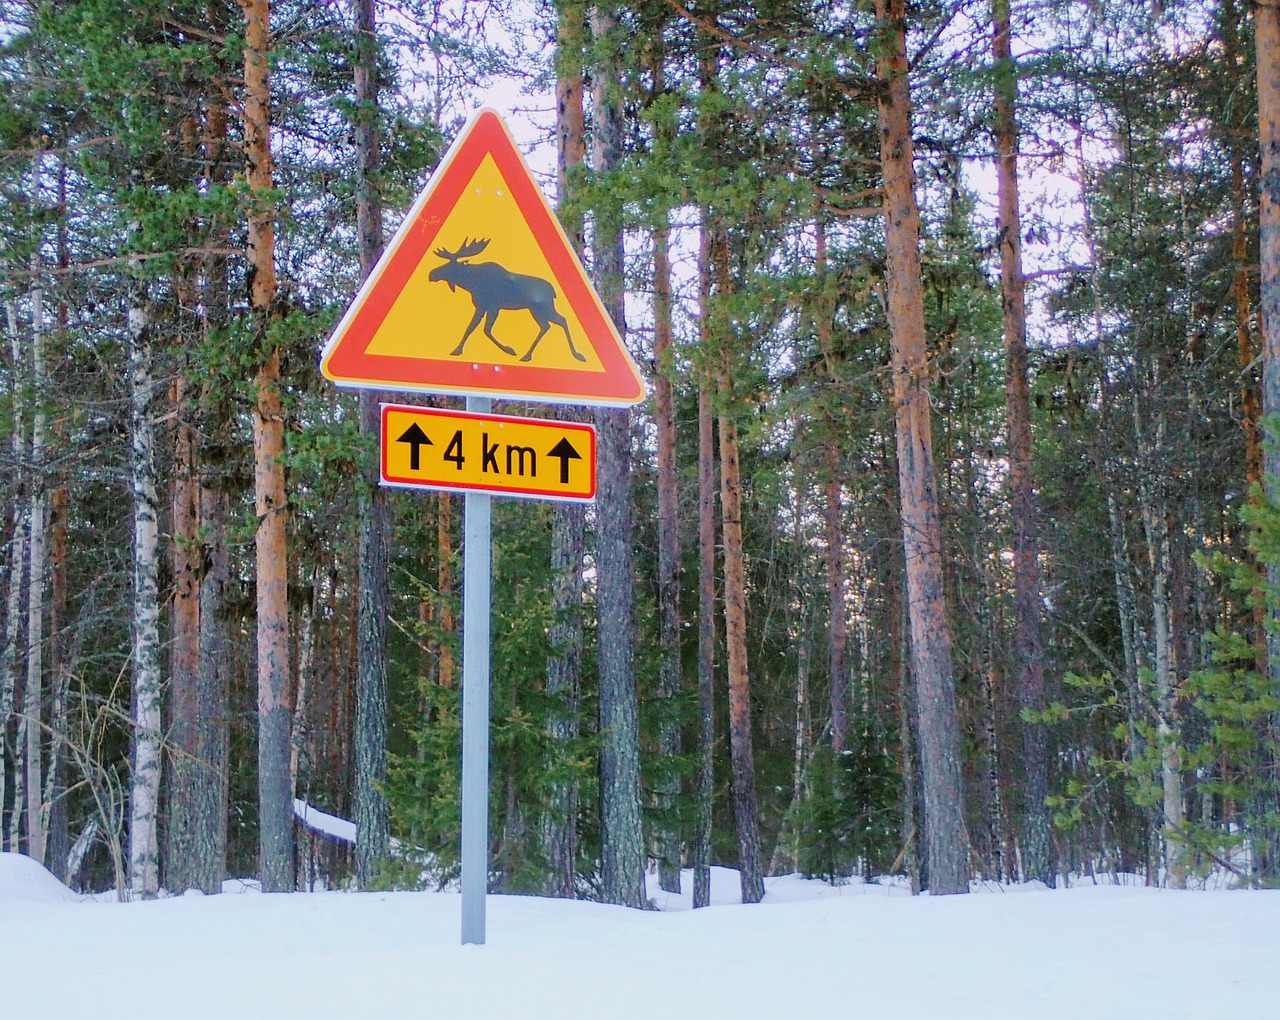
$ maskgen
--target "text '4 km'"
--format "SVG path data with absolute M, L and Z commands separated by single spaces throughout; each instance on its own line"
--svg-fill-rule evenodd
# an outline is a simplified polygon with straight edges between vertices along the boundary
M 583 424 L 385 404 L 382 408 L 381 451 L 381 480 L 384 485 L 463 491 L 481 491 L 517 497 L 583 501 L 594 500 L 596 480 L 596 436 L 593 428 Z

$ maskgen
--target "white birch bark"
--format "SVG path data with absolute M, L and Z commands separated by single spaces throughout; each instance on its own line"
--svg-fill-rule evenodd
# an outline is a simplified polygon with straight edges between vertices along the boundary
M 1142 513 L 1152 576 L 1152 599 L 1157 737 L 1161 766 L 1164 852 L 1167 884 L 1180 890 L 1186 886 L 1186 872 L 1180 835 L 1184 822 L 1179 723 L 1177 717 L 1177 687 L 1172 658 L 1172 623 L 1168 580 L 1171 568 L 1171 552 L 1163 489 L 1154 478 L 1157 470 L 1143 438 L 1135 399 L 1134 420 L 1138 443 Z M 1163 445 L 1164 423 L 1162 419 L 1156 425 L 1156 447 Z
M 13 518 L 8 560 L 9 564 L 4 644 L 0 654 L 0 806 L 5 802 L 7 742 L 3 738 L 13 711 L 16 685 L 17 647 L 20 637 L 22 590 L 26 560 L 26 515 L 20 485 L 12 509 Z M 11 380 L 11 411 L 13 423 L 11 442 L 13 461 L 20 473 L 24 460 L 24 405 L 22 355 L 18 331 L 16 306 L 11 302 L 6 305 L 7 321 L 12 357 Z M 12 851 L 17 852 L 22 812 L 22 771 L 19 764 L 15 769 L 16 796 L 7 832 L 0 833 L 0 845 Z
M 44 863 L 47 813 L 42 802 L 43 783 L 42 774 L 43 643 L 43 618 L 45 586 L 45 523 L 46 513 L 43 468 L 46 415 L 43 409 L 45 382 L 43 288 L 37 285 L 32 291 L 33 408 L 31 442 L 31 489 L 29 519 L 29 546 L 27 652 L 27 678 L 23 709 L 25 732 L 26 779 L 25 784 L 29 855 L 39 863 Z M 39 268 L 33 255 L 33 268 Z
M 155 473 L 154 434 L 151 412 L 153 385 L 148 330 L 149 322 L 143 294 L 136 295 L 128 316 L 131 409 L 130 441 L 134 534 L 134 746 L 129 833 L 129 884 L 132 897 L 153 898 L 158 892 L 157 812 L 160 772 L 160 640 L 158 580 L 159 554 L 158 504 Z

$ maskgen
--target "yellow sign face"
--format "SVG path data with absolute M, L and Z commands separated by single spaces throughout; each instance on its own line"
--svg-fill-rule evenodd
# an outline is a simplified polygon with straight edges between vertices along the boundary
M 383 485 L 453 491 L 479 491 L 508 496 L 587 502 L 594 500 L 596 485 L 596 433 L 590 425 L 389 404 L 382 405 L 381 452 L 381 478 Z
M 434 251 L 420 262 L 404 287 L 404 298 L 391 308 L 365 352 L 373 355 L 439 359 L 461 358 L 472 363 L 510 367 L 527 364 L 537 367 L 599 373 L 604 369 L 575 311 L 554 288 L 551 266 L 521 217 L 510 188 L 490 154 L 485 156 L 437 233 Z
M 621 406 L 643 401 L 645 385 L 566 237 L 500 118 L 491 111 L 481 111 L 447 154 L 339 324 L 321 358 L 322 373 L 340 385 Z

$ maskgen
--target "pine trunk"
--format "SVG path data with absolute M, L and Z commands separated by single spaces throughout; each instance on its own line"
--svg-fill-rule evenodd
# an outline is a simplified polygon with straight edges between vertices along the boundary
M 725 574 L 725 610 L 731 764 L 742 898 L 743 903 L 758 903 L 764 894 L 758 826 L 758 815 L 752 735 L 746 623 L 745 565 L 742 532 L 742 510 L 737 425 L 730 415 L 722 413 L 719 418 L 722 522 Z M 727 374 L 721 378 L 721 400 L 727 400 L 730 386 Z
M 547 690 L 552 706 L 546 729 L 552 745 L 553 768 L 561 769 L 568 762 L 579 733 L 579 703 L 582 645 L 583 558 L 585 549 L 585 512 L 581 504 L 557 503 L 553 511 L 551 567 L 553 578 L 553 622 L 549 638 Z M 572 245 L 579 250 L 582 243 L 581 221 L 565 210 L 574 172 L 585 160 L 585 136 L 582 55 L 585 29 L 580 8 L 566 4 L 559 5 L 557 33 L 558 71 L 556 87 L 557 109 L 558 188 L 562 222 Z M 542 846 L 548 868 L 546 895 L 571 898 L 577 895 L 576 866 L 578 847 L 578 784 L 570 775 L 554 780 L 547 807 L 539 824 Z
M 199 596 L 201 563 L 199 499 L 192 418 L 193 410 L 185 377 L 179 376 L 173 384 L 172 403 L 175 422 L 171 523 L 173 538 L 170 549 L 173 590 L 170 614 L 170 651 L 168 754 L 170 762 L 168 780 L 165 874 L 166 888 L 175 895 L 195 887 L 191 837 L 197 823 L 193 816 L 192 779 L 199 766 L 200 604 Z
M 287 506 L 284 473 L 284 423 L 280 392 L 280 357 L 278 349 L 269 349 L 255 377 L 256 398 L 253 413 L 254 458 L 258 706 L 259 871 L 263 892 L 285 892 L 294 890 L 294 821 L 289 772 L 291 715 L 288 702 L 289 640 L 287 593 Z M 245 95 L 244 120 L 247 179 L 253 202 L 249 217 L 248 254 L 252 277 L 250 298 L 260 336 L 264 341 L 276 294 L 274 259 L 274 186 L 270 143 L 269 0 L 242 0 L 245 16 Z
M 682 861 L 680 834 L 675 812 L 681 787 L 676 762 L 681 753 L 679 716 L 677 702 L 681 687 L 679 596 L 680 551 L 679 546 L 678 486 L 673 378 L 675 374 L 671 312 L 671 288 L 667 227 L 660 227 L 654 234 L 654 293 L 656 381 L 655 386 L 655 425 L 657 445 L 659 661 L 658 697 L 662 714 L 658 730 L 658 749 L 662 759 L 663 774 L 656 785 L 660 821 L 657 840 L 660 888 L 668 892 L 679 893 Z
M 710 876 L 713 817 L 715 723 L 714 709 L 716 621 L 715 575 L 716 561 L 716 491 L 714 423 L 710 380 L 704 377 L 698 394 L 698 562 L 699 566 L 698 695 L 698 743 L 696 791 L 693 907 L 710 906 Z M 704 257 L 702 273 L 704 279 L 709 279 L 709 271 Z
M 929 887 L 936 895 L 968 892 L 968 843 L 964 815 L 958 720 L 951 659 L 951 640 L 943 579 L 941 530 L 933 459 L 929 396 L 929 367 L 925 339 L 919 240 L 919 213 L 915 194 L 906 37 L 906 0 L 875 0 L 885 49 L 878 60 L 880 133 L 887 253 L 887 282 L 902 525 L 906 570 L 912 665 L 919 727 Z
M 714 421 L 712 407 L 712 378 L 705 368 L 701 374 L 698 397 L 698 743 L 695 800 L 694 877 L 693 908 L 710 906 L 710 875 L 713 815 L 715 719 L 714 710 L 716 619 L 716 491 Z M 709 214 L 704 210 L 700 245 L 699 282 L 700 343 L 705 351 L 711 346 L 710 317 L 711 283 Z
M 215 392 L 216 383 L 208 383 L 201 395 L 198 410 L 202 436 L 198 459 L 197 493 L 201 571 L 198 578 L 197 682 L 192 756 L 184 798 L 191 804 L 186 835 L 189 854 L 186 877 L 192 887 L 210 895 L 220 892 L 226 869 L 228 802 L 229 715 L 228 708 L 232 646 L 227 618 L 226 592 L 231 579 L 227 535 L 230 450 L 225 429 L 231 413 Z M 223 159 L 227 122 L 226 108 L 215 91 L 208 101 L 202 143 L 206 181 L 224 184 L 229 172 Z M 228 308 L 227 257 L 211 256 L 207 261 L 204 284 L 205 330 L 219 329 L 225 324 Z M 229 244 L 224 233 L 214 238 Z
M 735 395 L 732 379 L 734 355 L 723 336 L 712 336 L 712 342 L 718 350 L 720 369 L 718 381 L 721 524 L 724 564 L 725 639 L 727 667 L 730 750 L 733 798 L 737 837 L 742 903 L 758 903 L 764 896 L 752 732 L 750 678 L 747 646 L 745 558 L 743 541 L 741 484 L 737 423 L 734 413 Z M 727 299 L 730 290 L 728 237 L 722 225 L 716 224 L 708 251 L 717 298 Z
M 356 843 L 355 852 L 355 876 L 359 888 L 367 887 L 389 850 L 388 805 L 383 790 L 386 779 L 387 693 L 386 626 L 388 591 L 388 551 L 392 514 L 386 492 L 379 485 L 376 461 L 368 462 L 360 497 L 359 570 L 360 598 L 356 681 L 355 800 Z M 356 61 L 354 68 L 356 103 L 355 137 L 358 163 L 357 201 L 357 230 L 362 278 L 369 277 L 383 249 L 382 206 L 376 179 L 379 163 L 377 44 L 374 0 L 355 0 Z M 381 432 L 378 395 L 363 390 L 359 397 L 361 434 L 374 443 Z
M 645 861 L 640 798 L 639 729 L 634 667 L 634 582 L 632 556 L 630 411 L 624 410 L 597 411 L 598 449 L 597 547 L 598 573 L 597 587 L 602 826 L 602 897 L 607 902 L 642 908 L 646 903 L 643 874 Z M 596 172 L 606 179 L 617 167 L 621 156 L 622 113 L 617 76 L 617 21 L 611 7 L 595 7 L 591 23 L 596 40 L 608 53 L 596 68 L 594 93 L 595 115 L 593 154 Z M 597 207 L 594 240 L 596 285 L 607 313 L 625 337 L 623 297 L 623 251 L 620 212 L 610 201 Z
M 1009 470 L 1008 483 L 1013 540 L 1016 686 L 1022 712 L 1042 712 L 1045 705 L 1044 653 L 1041 635 L 1038 553 L 1026 329 L 1025 280 L 1023 275 L 1017 163 L 1019 138 L 1016 118 L 1017 70 L 1012 54 L 1009 0 L 992 0 L 993 56 L 997 69 L 994 105 L 998 179 L 998 233 L 1001 262 L 1001 287 L 1005 357 Z M 1021 721 L 1023 757 L 1023 812 L 1022 853 L 1025 877 L 1055 885 L 1049 809 L 1048 736 L 1044 722 Z
M 842 553 L 843 537 L 843 515 L 840 494 L 838 440 L 834 434 L 828 438 L 824 456 L 824 518 L 826 547 L 824 552 L 828 600 L 828 658 L 829 670 L 832 748 L 838 759 L 846 749 L 848 741 L 849 692 L 847 656 L 848 634 L 844 562 Z
M 847 748 L 849 718 L 848 617 L 845 595 L 845 571 L 843 551 L 843 515 L 840 474 L 840 443 L 834 414 L 829 409 L 825 417 L 828 431 L 823 459 L 825 472 L 823 483 L 824 501 L 825 548 L 824 553 L 828 601 L 828 661 L 832 748 L 838 759 Z M 832 344 L 832 315 L 826 296 L 827 280 L 827 237 L 826 224 L 820 213 L 815 222 L 815 250 L 814 265 L 819 301 L 815 316 L 815 327 L 821 352 L 825 361 L 833 406 L 840 399 L 837 390 L 839 380 L 835 354 Z

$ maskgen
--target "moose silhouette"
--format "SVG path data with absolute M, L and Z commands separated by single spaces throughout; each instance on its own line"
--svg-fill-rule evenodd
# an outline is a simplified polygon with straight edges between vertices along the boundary
M 531 313 L 540 327 L 539 333 L 520 361 L 529 362 L 536 348 L 554 322 L 564 330 L 572 356 L 582 363 L 588 359 L 575 348 L 566 320 L 555 308 L 556 291 L 551 283 L 539 277 L 513 273 L 497 263 L 464 261 L 484 252 L 491 239 L 467 239 L 455 253 L 442 247 L 434 250 L 434 254 L 447 261 L 430 271 L 429 282 L 445 281 L 453 292 L 458 286 L 469 293 L 475 308 L 475 313 L 451 356 L 461 356 L 468 339 L 483 318 L 484 334 L 503 352 L 514 356 L 517 351 L 495 338 L 492 328 L 500 311 L 525 309 Z

